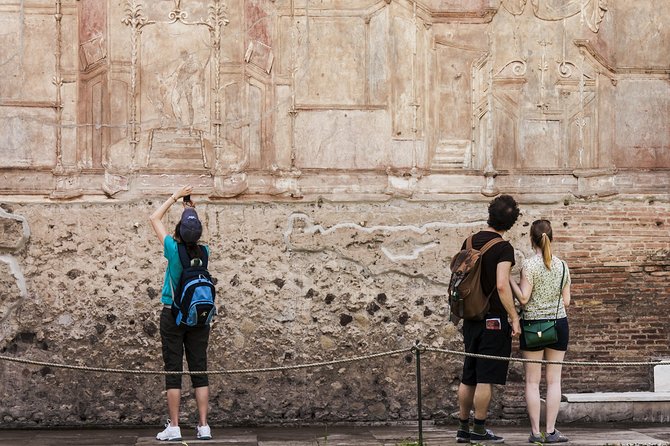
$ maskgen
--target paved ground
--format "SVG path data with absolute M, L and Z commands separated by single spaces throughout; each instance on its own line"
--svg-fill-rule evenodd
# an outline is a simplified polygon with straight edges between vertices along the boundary
M 418 438 L 416 425 L 363 427 L 337 426 L 275 428 L 213 428 L 213 441 L 196 441 L 194 428 L 182 427 L 183 442 L 172 442 L 166 444 L 185 445 L 236 446 L 414 446 Z M 50 446 L 54 445 L 81 446 L 144 446 L 165 444 L 154 439 L 159 428 L 135 429 L 24 430 L 0 430 L 0 446 Z M 560 430 L 571 439 L 567 446 L 624 445 L 670 445 L 670 424 L 660 424 L 627 426 L 613 425 L 567 425 Z M 434 426 L 429 424 L 424 427 L 424 446 L 456 445 L 454 426 Z M 494 432 L 505 437 L 506 445 L 527 445 L 528 429 L 523 427 L 493 426 Z

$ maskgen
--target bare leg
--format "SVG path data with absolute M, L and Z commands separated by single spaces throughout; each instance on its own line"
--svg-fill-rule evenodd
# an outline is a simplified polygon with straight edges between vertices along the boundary
M 555 424 L 560 407 L 561 393 L 561 381 L 562 365 L 556 364 L 548 364 L 546 368 L 547 391 L 546 404 L 546 431 L 550 433 L 555 431 Z M 565 351 L 559 351 L 551 349 L 545 349 L 546 355 L 546 359 L 550 361 L 562 361 L 565 355 Z
M 541 369 L 542 365 L 538 363 L 524 363 L 525 375 L 525 395 L 532 433 L 537 436 L 541 433 L 540 426 L 540 414 L 541 410 L 540 393 L 540 384 L 542 371 Z M 539 360 L 543 359 L 544 351 L 521 351 L 523 358 L 530 359 Z
M 195 388 L 195 395 L 198 411 L 199 421 L 199 425 L 203 426 L 207 425 L 208 406 L 209 398 L 209 390 L 208 386 Z
M 472 410 L 476 386 L 466 385 L 461 383 L 458 390 L 459 408 L 459 416 L 461 420 L 469 419 L 471 410 Z
M 491 384 L 478 383 L 475 390 L 473 403 L 475 411 L 475 418 L 482 420 L 486 419 L 491 399 L 492 392 L 492 388 Z
M 168 412 L 171 423 L 171 426 L 179 426 L 179 413 L 181 394 L 181 389 L 167 389 L 167 396 Z

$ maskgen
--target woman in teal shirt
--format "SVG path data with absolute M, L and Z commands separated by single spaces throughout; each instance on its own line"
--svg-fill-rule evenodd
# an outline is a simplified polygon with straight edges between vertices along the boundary
M 177 326 L 171 307 L 174 291 L 178 286 L 183 268 L 179 258 L 178 244 L 183 243 L 191 260 L 202 255 L 202 250 L 198 242 L 202 233 L 202 225 L 195 211 L 195 205 L 189 199 L 184 202 L 184 210 L 173 235 L 168 234 L 162 219 L 171 206 L 183 197 L 190 197 L 192 186 L 183 186 L 166 200 L 150 217 L 151 224 L 163 247 L 163 253 L 168 262 L 165 273 L 161 299 L 163 306 L 160 319 L 160 328 L 164 365 L 165 371 L 183 371 L 183 356 L 185 352 L 188 365 L 190 371 L 207 371 L 207 351 L 210 326 L 191 327 Z M 157 440 L 178 441 L 182 439 L 179 423 L 179 409 L 181 397 L 181 375 L 166 375 L 167 400 L 169 419 L 164 430 L 157 435 Z M 191 375 L 198 411 L 199 422 L 196 431 L 196 438 L 204 440 L 211 439 L 211 430 L 207 422 L 209 394 L 208 375 Z M 208 254 L 209 249 L 205 247 Z

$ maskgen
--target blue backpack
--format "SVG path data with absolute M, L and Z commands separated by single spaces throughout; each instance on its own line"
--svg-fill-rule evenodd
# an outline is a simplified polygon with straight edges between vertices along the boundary
M 216 312 L 215 302 L 215 288 L 207 268 L 208 264 L 208 254 L 205 246 L 199 246 L 202 252 L 202 259 L 190 259 L 185 246 L 179 242 L 178 247 L 179 258 L 183 268 L 178 287 L 173 297 L 172 310 L 177 325 L 190 326 L 188 327 L 209 325 Z

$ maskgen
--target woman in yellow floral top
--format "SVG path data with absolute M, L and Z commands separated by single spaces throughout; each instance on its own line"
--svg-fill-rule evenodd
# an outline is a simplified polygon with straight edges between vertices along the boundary
M 524 321 L 555 320 L 558 338 L 556 343 L 538 348 L 530 348 L 526 346 L 524 336 L 520 336 L 520 348 L 524 358 L 540 360 L 545 359 L 549 361 L 562 361 L 567 350 L 569 338 L 569 329 L 566 310 L 570 303 L 570 275 L 567 264 L 551 253 L 552 232 L 551 223 L 547 220 L 536 220 L 531 224 L 530 237 L 535 255 L 523 261 L 520 285 L 511 279 L 512 291 L 523 307 L 523 317 Z M 569 441 L 555 427 L 561 396 L 561 378 L 562 366 L 558 364 L 548 364 L 546 368 L 547 393 L 546 400 L 546 432 L 540 431 L 540 384 L 542 372 L 540 363 L 525 363 L 525 381 L 526 399 L 532 431 L 528 442 L 556 443 Z

